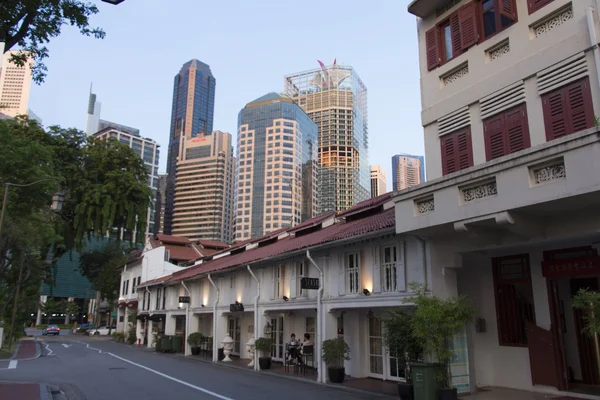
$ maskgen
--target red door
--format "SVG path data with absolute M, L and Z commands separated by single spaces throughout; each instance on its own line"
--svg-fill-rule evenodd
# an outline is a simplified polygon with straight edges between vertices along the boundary
M 555 355 L 556 346 L 552 332 L 527 322 L 526 326 L 532 379 L 532 384 L 537 385 L 542 385 L 560 388 L 560 383 L 558 377 L 558 370 Z

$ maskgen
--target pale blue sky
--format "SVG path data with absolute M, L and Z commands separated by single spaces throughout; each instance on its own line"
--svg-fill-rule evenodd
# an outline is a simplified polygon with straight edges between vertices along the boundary
M 235 137 L 238 113 L 246 103 L 271 91 L 283 92 L 283 75 L 318 67 L 317 58 L 330 65 L 336 57 L 338 64 L 352 65 L 368 88 L 369 126 L 369 160 L 371 164 L 379 163 L 386 170 L 389 191 L 391 187 L 391 156 L 397 153 L 423 154 L 423 139 L 420 121 L 420 97 L 415 17 L 406 12 L 407 0 L 377 0 L 368 2 L 357 0 L 128 0 L 116 7 L 96 0 L 101 13 L 92 18 L 92 24 L 103 27 L 107 33 L 106 40 L 97 40 L 80 36 L 75 29 L 69 28 L 50 44 L 49 72 L 45 84 L 32 87 L 30 108 L 43 119 L 43 124 L 84 129 L 90 81 L 102 104 L 102 118 L 141 129 L 142 136 L 150 137 L 161 144 L 160 171 L 165 171 L 171 109 L 173 78 L 183 64 L 194 57 L 209 64 L 216 79 L 216 95 L 214 129 L 230 132 Z

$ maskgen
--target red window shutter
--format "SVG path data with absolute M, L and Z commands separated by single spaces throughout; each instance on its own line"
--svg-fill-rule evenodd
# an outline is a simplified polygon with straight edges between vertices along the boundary
M 506 149 L 507 149 L 506 142 L 506 134 L 504 114 L 499 114 L 484 121 L 484 136 L 486 151 L 486 159 L 489 161 L 507 154 Z
M 479 38 L 477 26 L 477 15 L 475 6 L 475 2 L 472 2 L 458 10 L 458 16 L 460 28 L 460 36 L 462 49 L 465 50 L 478 42 Z
M 577 132 L 592 127 L 594 124 L 594 113 L 589 82 L 589 78 L 586 78 L 570 85 L 565 88 L 565 95 L 567 100 L 569 120 L 569 133 Z
M 540 9 L 555 0 L 528 0 L 528 8 L 529 14 L 531 14 L 536 11 Z
M 523 104 L 505 112 L 506 139 L 507 155 L 530 147 L 530 137 L 528 127 L 528 121 L 526 109 L 526 105 Z
M 437 27 L 435 27 L 426 32 L 426 48 L 427 66 L 428 70 L 434 69 L 440 65 L 440 58 L 439 31 Z
M 562 88 L 544 95 L 542 102 L 543 102 L 543 111 L 547 142 L 569 134 L 568 127 L 567 101 L 564 88 Z
M 458 13 L 454 13 L 454 14 L 450 16 L 450 24 L 452 37 L 453 55 L 455 57 L 463 53 L 463 49 L 461 39 L 460 21 Z
M 445 175 L 473 166 L 472 144 L 470 127 L 445 136 L 441 138 L 442 170 L 442 174 Z
M 500 14 L 514 21 L 516 18 L 516 6 L 514 2 L 514 0 L 500 0 Z

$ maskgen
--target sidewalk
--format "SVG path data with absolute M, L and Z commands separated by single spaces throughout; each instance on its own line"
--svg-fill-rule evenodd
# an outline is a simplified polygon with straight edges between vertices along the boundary
M 25 338 L 20 341 L 14 354 L 12 358 L 14 360 L 24 360 L 31 359 L 39 357 L 39 347 L 35 339 L 31 338 Z
M 37 400 L 48 400 L 48 387 L 44 384 L 30 383 L 0 382 L 0 399 Z

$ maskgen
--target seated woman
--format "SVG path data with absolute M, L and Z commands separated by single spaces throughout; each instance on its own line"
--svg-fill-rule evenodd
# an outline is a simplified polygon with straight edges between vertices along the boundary
M 304 354 L 303 350 L 305 346 L 314 346 L 312 342 L 310 340 L 310 335 L 309 333 L 305 333 L 304 336 L 304 341 L 301 346 L 300 352 L 298 354 L 298 362 L 300 363 L 304 362 L 302 360 L 302 355 Z
M 290 361 L 296 360 L 299 356 L 298 347 L 299 344 L 294 333 L 292 333 L 290 342 L 288 346 L 288 350 L 287 359 Z

